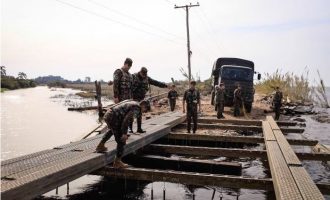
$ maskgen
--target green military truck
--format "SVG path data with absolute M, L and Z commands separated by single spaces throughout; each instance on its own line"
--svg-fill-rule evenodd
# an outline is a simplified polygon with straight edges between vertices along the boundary
M 213 66 L 212 73 L 212 93 L 211 104 L 214 105 L 214 99 L 215 93 L 214 88 L 221 83 L 225 84 L 226 97 L 225 100 L 225 106 L 233 106 L 233 94 L 238 84 L 241 86 L 242 92 L 243 101 L 246 112 L 250 113 L 252 109 L 252 104 L 254 100 L 254 89 L 253 78 L 256 73 L 254 70 L 254 63 L 251 61 L 238 58 L 218 58 L 215 62 Z M 259 81 L 262 75 L 258 73 L 258 79 Z

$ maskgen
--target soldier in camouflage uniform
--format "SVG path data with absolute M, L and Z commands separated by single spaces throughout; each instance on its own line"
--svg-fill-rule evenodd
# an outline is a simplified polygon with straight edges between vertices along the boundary
M 237 87 L 234 91 L 234 96 L 233 100 L 234 106 L 234 116 L 239 116 L 240 114 L 240 109 L 242 105 L 242 97 L 241 86 L 239 85 L 237 85 Z
M 174 83 L 171 87 L 171 89 L 168 93 L 168 98 L 170 106 L 170 110 L 173 111 L 174 111 L 176 104 L 176 99 L 178 98 L 178 94 L 176 90 L 175 91 L 175 87 Z
M 187 120 L 186 118 L 187 124 L 187 133 L 190 133 L 191 127 L 191 118 L 193 122 L 193 133 L 195 133 L 197 129 L 197 109 L 199 109 L 199 113 L 201 111 L 200 96 L 200 95 L 199 91 L 195 89 L 196 81 L 191 81 L 190 83 L 190 87 L 189 89 L 185 91 L 183 99 L 183 113 L 185 113 L 185 103 L 187 103 L 186 107 L 187 113 Z
M 138 102 L 131 100 L 126 100 L 119 103 L 108 109 L 104 116 L 104 120 L 107 125 L 109 130 L 104 135 L 102 139 L 96 148 L 96 152 L 106 152 L 107 150 L 105 144 L 110 138 L 113 134 L 115 136 L 115 140 L 117 143 L 117 148 L 116 157 L 114 163 L 114 168 L 124 168 L 128 166 L 121 161 L 123 153 L 127 138 L 128 125 L 132 120 L 134 116 L 141 116 L 142 112 L 146 112 L 147 102 L 145 101 Z
M 132 59 L 128 58 L 125 59 L 124 65 L 121 69 L 117 69 L 114 73 L 113 78 L 113 84 L 114 102 L 117 103 L 118 103 L 124 100 L 131 99 L 132 99 L 132 88 L 133 78 L 131 74 L 130 75 L 129 70 L 131 67 L 133 62 Z
M 153 85 L 162 88 L 164 88 L 169 87 L 166 84 L 155 80 L 151 78 L 147 75 L 148 70 L 144 67 L 142 67 L 140 71 L 134 74 L 133 73 L 133 77 L 132 92 L 133 100 L 138 101 L 142 101 L 145 97 L 145 96 L 149 89 L 149 85 Z M 141 124 L 142 126 L 142 116 L 141 116 L 137 118 L 137 131 L 138 133 L 142 133 L 146 132 L 142 129 Z M 133 120 L 132 123 L 130 126 L 130 127 L 132 131 L 132 128 Z
M 275 114 L 275 120 L 279 120 L 280 114 L 280 107 L 281 109 L 283 95 L 282 92 L 281 92 L 279 87 L 276 87 L 276 91 L 274 95 L 273 102 Z
M 224 118 L 223 114 L 224 108 L 224 103 L 226 94 L 225 93 L 225 87 L 223 83 L 220 83 L 220 86 L 217 85 L 216 87 L 215 100 L 215 104 L 217 112 L 217 117 L 218 119 L 223 118 Z

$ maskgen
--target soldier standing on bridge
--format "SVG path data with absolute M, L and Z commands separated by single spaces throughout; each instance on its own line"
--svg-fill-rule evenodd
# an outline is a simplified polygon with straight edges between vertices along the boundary
M 141 101 L 144 100 L 145 96 L 149 89 L 149 85 L 153 85 L 162 88 L 164 88 L 169 87 L 166 84 L 155 80 L 149 77 L 147 74 L 148 71 L 146 67 L 142 67 L 140 71 L 134 74 L 133 73 L 133 77 L 132 92 L 133 100 L 137 101 Z M 141 126 L 142 126 L 142 116 L 139 116 L 137 119 L 137 132 L 140 133 L 145 133 Z M 133 120 L 129 128 L 132 130 Z
M 238 84 L 236 89 L 234 91 L 234 96 L 233 100 L 234 106 L 234 116 L 239 116 L 240 114 L 240 109 L 242 105 L 242 101 L 241 86 Z
M 217 85 L 216 87 L 215 100 L 215 104 L 217 112 L 217 117 L 218 119 L 223 118 L 224 118 L 223 114 L 224 108 L 225 94 L 226 96 L 225 91 L 225 87 L 224 83 L 220 83 L 220 86 Z
M 195 133 L 197 129 L 197 106 L 199 109 L 199 113 L 201 110 L 200 95 L 199 91 L 195 89 L 196 81 L 191 81 L 190 83 L 190 87 L 189 89 L 185 91 L 183 99 L 183 113 L 185 113 L 185 103 L 187 103 L 187 108 L 186 106 L 187 112 L 187 133 L 190 133 L 191 127 L 191 118 L 193 121 L 193 133 Z
M 274 88 L 276 89 L 276 91 L 273 98 L 273 103 L 275 114 L 275 120 L 279 120 L 280 114 L 280 107 L 281 109 L 283 95 L 282 92 L 281 92 L 279 87 Z
M 125 59 L 124 66 L 120 69 L 118 69 L 114 72 L 113 77 L 113 84 L 114 102 L 117 103 L 118 103 L 124 100 L 131 99 L 132 99 L 132 88 L 133 78 L 131 74 L 130 75 L 129 70 L 131 67 L 133 62 L 132 59 L 128 58 Z
M 146 112 L 147 104 L 149 104 L 145 101 L 141 101 L 140 103 L 132 100 L 125 100 L 114 106 L 108 109 L 104 116 L 104 120 L 106 123 L 109 129 L 107 133 L 105 133 L 102 139 L 96 148 L 96 152 L 105 152 L 108 150 L 105 146 L 106 141 L 108 141 L 113 134 L 117 143 L 117 148 L 116 157 L 113 166 L 116 168 L 124 168 L 129 166 L 121 161 L 123 153 L 125 144 L 128 137 L 127 135 L 128 127 L 132 120 L 134 116 L 138 117 L 142 115 L 142 112 Z
M 172 111 L 174 111 L 176 104 L 176 99 L 178 98 L 178 94 L 176 90 L 175 91 L 175 86 L 174 83 L 171 87 L 171 89 L 168 93 L 168 98 L 171 112 Z

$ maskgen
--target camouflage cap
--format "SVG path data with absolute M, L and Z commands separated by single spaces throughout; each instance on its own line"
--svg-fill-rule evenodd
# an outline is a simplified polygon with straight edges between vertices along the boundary
M 124 64 L 127 64 L 128 66 L 132 66 L 133 61 L 132 60 L 131 58 L 126 58 Z
M 140 71 L 142 73 L 140 74 L 147 75 L 148 70 L 147 69 L 146 67 L 142 67 Z
M 191 79 L 190 84 L 195 85 L 196 85 L 196 81 L 194 80 L 192 80 Z

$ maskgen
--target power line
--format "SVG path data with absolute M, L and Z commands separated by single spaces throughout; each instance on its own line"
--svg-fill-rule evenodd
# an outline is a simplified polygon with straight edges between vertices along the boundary
M 147 34 L 155 36 L 171 42 L 181 46 L 184 43 L 179 43 L 176 41 L 157 34 L 151 33 L 153 32 L 146 31 L 142 29 L 136 27 L 125 23 L 123 23 L 117 20 L 112 19 L 106 16 L 104 16 L 95 12 L 82 8 L 79 7 L 73 4 L 69 3 L 59 0 L 54 0 L 60 3 L 71 7 L 82 11 L 90 14 L 104 19 L 109 21 L 117 23 L 135 30 L 146 33 Z
M 179 36 L 175 34 L 169 32 L 153 25 L 147 23 L 126 14 L 111 8 L 105 5 L 92 0 L 87 0 L 90 2 L 96 5 L 106 9 L 112 12 L 116 13 L 120 15 L 128 18 L 139 23 L 154 29 L 173 36 L 184 39 L 182 36 Z

